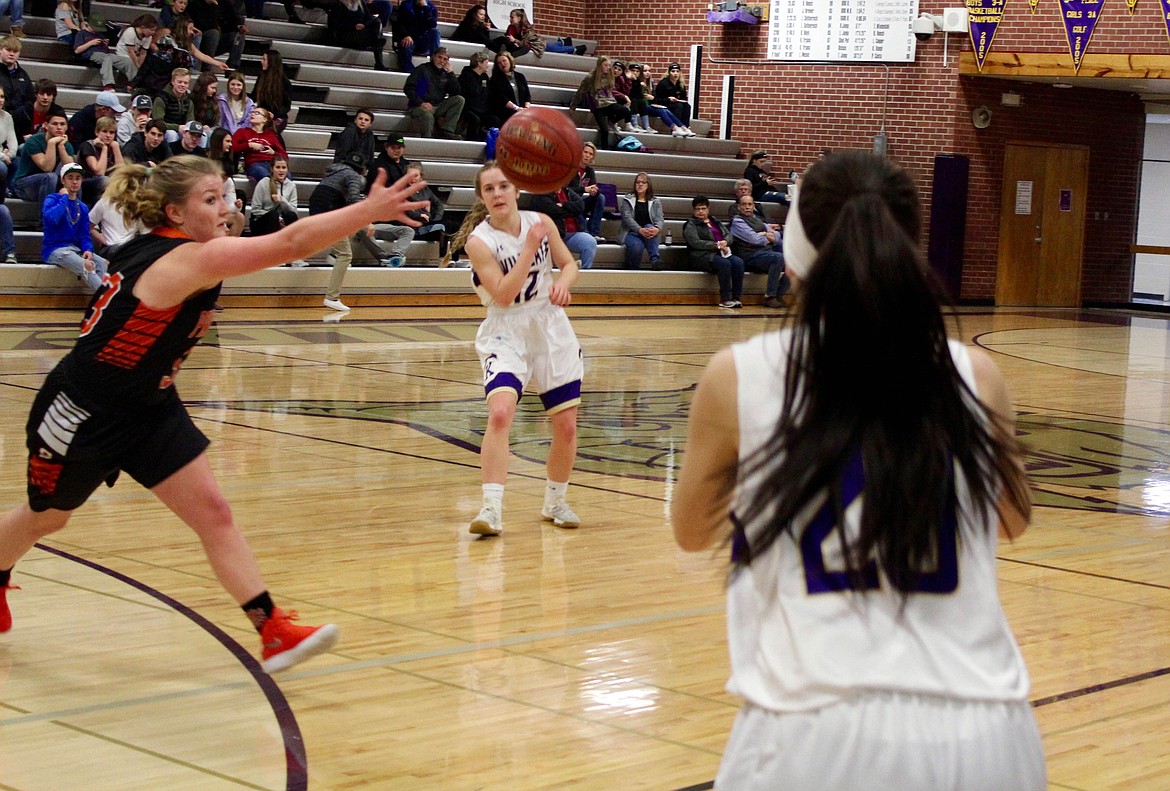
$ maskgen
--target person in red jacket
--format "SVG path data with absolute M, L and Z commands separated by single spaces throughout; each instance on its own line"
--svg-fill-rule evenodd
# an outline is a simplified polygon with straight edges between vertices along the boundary
M 255 107 L 250 118 L 250 125 L 246 128 L 237 129 L 232 138 L 233 150 L 238 153 L 242 153 L 244 161 L 244 172 L 251 181 L 256 182 L 271 175 L 272 160 L 277 156 L 288 157 L 283 144 L 273 128 L 273 113 L 262 107 Z

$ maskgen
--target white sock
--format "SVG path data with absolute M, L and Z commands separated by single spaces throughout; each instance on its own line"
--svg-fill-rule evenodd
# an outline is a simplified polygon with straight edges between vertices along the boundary
M 559 483 L 547 479 L 544 501 L 546 505 L 561 501 L 564 501 L 567 492 L 568 482 L 563 482 Z
M 495 484 L 490 483 L 482 485 L 483 495 L 483 502 L 485 506 L 489 504 L 494 504 L 498 509 L 502 509 L 502 501 L 504 493 L 504 484 Z

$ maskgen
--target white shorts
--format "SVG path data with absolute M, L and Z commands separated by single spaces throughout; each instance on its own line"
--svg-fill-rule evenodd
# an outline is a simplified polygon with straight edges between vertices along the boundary
M 476 335 L 476 350 L 483 368 L 485 397 L 490 398 L 494 392 L 503 389 L 514 390 L 519 400 L 526 388 L 538 393 L 546 412 L 555 413 L 579 404 L 583 367 L 580 345 L 563 309 L 545 300 L 504 308 L 491 308 Z
M 746 703 L 737 715 L 714 786 L 719 791 L 879 791 L 886 788 L 907 791 L 1046 791 L 1047 785 L 1043 749 L 1032 709 L 1028 702 L 968 701 L 935 696 L 873 691 L 833 705 L 806 712 L 772 712 Z

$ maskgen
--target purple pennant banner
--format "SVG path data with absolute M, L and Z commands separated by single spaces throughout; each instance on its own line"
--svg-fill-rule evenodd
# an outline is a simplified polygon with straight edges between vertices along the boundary
M 966 0 L 966 7 L 968 11 L 969 29 L 973 50 L 977 61 L 977 69 L 981 71 L 986 57 L 990 50 L 996 33 L 1003 16 L 1006 0 Z M 1170 0 L 1161 0 L 1165 3 Z
M 1075 72 L 1079 71 L 1080 65 L 1103 8 L 1104 0 L 1061 0 L 1061 10 Z
M 1170 37 L 1170 0 L 1161 0 L 1161 6 L 1165 25 L 1166 25 L 1168 37 Z

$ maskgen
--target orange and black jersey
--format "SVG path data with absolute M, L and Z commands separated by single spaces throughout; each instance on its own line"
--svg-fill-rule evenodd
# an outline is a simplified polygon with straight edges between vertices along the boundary
M 116 254 L 109 264 L 109 272 L 87 308 L 77 343 L 58 366 L 71 386 L 93 400 L 115 406 L 156 404 L 166 396 L 180 367 L 192 349 L 212 325 L 221 283 L 171 308 L 155 309 L 139 301 L 133 293 L 137 280 L 153 263 L 178 246 L 193 240 L 170 229 L 161 229 L 128 241 Z

